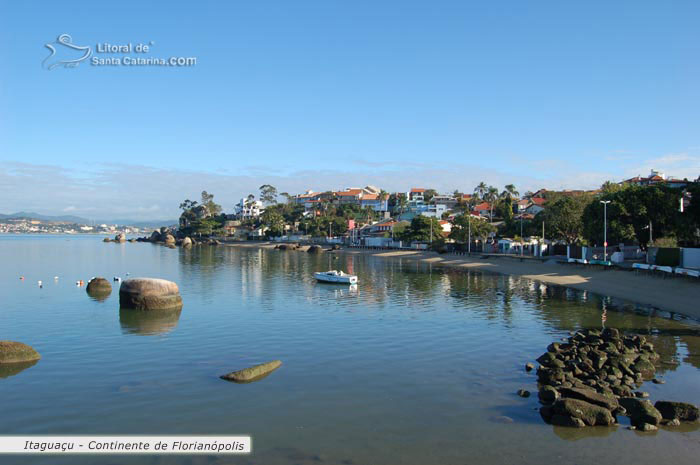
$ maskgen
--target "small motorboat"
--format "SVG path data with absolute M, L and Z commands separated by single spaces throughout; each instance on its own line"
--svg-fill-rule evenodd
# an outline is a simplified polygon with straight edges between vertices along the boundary
M 333 270 L 325 272 L 315 272 L 314 275 L 315 279 L 321 282 L 335 283 L 344 284 L 357 284 L 358 280 L 357 276 L 344 273 L 343 271 Z

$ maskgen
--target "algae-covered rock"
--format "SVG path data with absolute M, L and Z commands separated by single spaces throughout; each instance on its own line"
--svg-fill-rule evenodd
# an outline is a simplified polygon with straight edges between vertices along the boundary
M 96 277 L 89 281 L 86 287 L 86 292 L 92 297 L 99 298 L 106 297 L 112 293 L 112 287 L 109 281 L 104 278 L 100 277 Z
M 0 341 L 0 364 L 11 363 L 27 362 L 39 360 L 41 356 L 35 349 L 30 346 L 20 342 L 4 340 L 5 341 Z
M 700 421 L 700 412 L 697 406 L 689 403 L 668 401 L 658 401 L 653 405 L 662 415 L 663 419 L 670 420 L 676 419 L 685 422 L 696 422 Z
M 592 404 L 601 406 L 609 410 L 614 410 L 618 408 L 619 404 L 615 398 L 608 397 L 597 392 L 591 389 L 567 388 L 560 388 L 559 391 L 562 397 L 582 400 Z
M 560 393 L 552 386 L 545 385 L 538 391 L 538 396 L 541 402 L 548 404 L 553 403 L 560 398 Z
M 577 418 L 581 419 L 586 425 L 593 426 L 599 425 L 608 426 L 615 424 L 615 419 L 610 411 L 602 407 L 580 400 L 568 398 L 557 400 L 552 407 L 553 414 Z
M 623 397 L 619 399 L 619 403 L 625 408 L 632 424 L 633 425 L 638 427 L 644 423 L 655 425 L 659 424 L 663 418 L 662 415 L 648 400 L 634 397 Z
M 257 365 L 241 370 L 232 372 L 221 376 L 222 379 L 242 383 L 257 381 L 265 377 L 282 365 L 281 360 L 275 360 L 273 361 Z
M 162 310 L 174 310 L 182 307 L 182 299 L 179 293 L 179 289 L 176 283 L 162 279 L 148 278 L 131 278 L 122 282 L 119 292 L 120 302 L 120 308 L 151 311 Z

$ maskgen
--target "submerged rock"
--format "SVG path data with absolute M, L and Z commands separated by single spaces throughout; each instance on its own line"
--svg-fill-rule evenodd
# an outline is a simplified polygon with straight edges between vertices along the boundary
M 265 377 L 275 370 L 279 368 L 283 363 L 279 360 L 272 361 L 229 373 L 221 376 L 220 378 L 222 379 L 239 383 L 244 383 L 257 381 Z
M 668 401 L 658 401 L 653 405 L 660 413 L 664 419 L 671 420 L 676 419 L 685 422 L 696 422 L 700 421 L 700 412 L 697 406 L 689 403 Z
M 27 362 L 39 360 L 41 357 L 39 353 L 32 347 L 23 343 L 14 341 L 2 340 L 4 341 L 0 341 L 0 364 Z
M 157 310 L 173 310 L 182 308 L 182 299 L 179 293 L 179 289 L 176 283 L 162 279 L 148 278 L 131 278 L 122 282 L 119 292 L 120 302 L 120 308 L 152 311 Z
M 530 397 L 530 392 L 524 389 L 519 389 L 517 392 L 518 396 L 525 398 Z
M 106 237 L 103 240 L 103 242 L 108 243 L 113 241 L 110 238 Z

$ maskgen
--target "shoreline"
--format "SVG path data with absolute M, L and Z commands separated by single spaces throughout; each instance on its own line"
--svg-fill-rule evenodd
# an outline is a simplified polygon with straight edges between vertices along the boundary
M 333 252 L 351 255 L 367 255 L 381 259 L 402 260 L 455 269 L 480 271 L 492 273 L 518 276 L 548 284 L 559 285 L 628 301 L 645 306 L 650 306 L 674 314 L 678 314 L 700 321 L 700 283 L 684 277 L 663 277 L 642 272 L 613 269 L 603 269 L 577 264 L 554 263 L 538 260 L 513 258 L 505 256 L 490 256 L 486 259 L 481 259 L 478 255 L 468 256 L 413 250 L 382 250 L 343 248 Z M 229 243 L 223 244 L 231 247 L 275 249 L 277 242 Z

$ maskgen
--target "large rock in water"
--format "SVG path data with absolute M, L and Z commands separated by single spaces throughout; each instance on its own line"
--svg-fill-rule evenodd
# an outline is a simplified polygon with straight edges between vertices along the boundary
M 112 287 L 109 281 L 104 278 L 100 277 L 96 277 L 89 281 L 86 287 L 86 292 L 92 297 L 106 297 L 112 293 Z
M 126 242 L 126 236 L 124 233 L 120 233 L 116 235 L 114 239 L 115 242 L 122 243 Z
M 630 419 L 631 424 L 635 426 L 640 426 L 645 423 L 653 425 L 658 425 L 663 418 L 661 413 L 653 406 L 649 400 L 631 397 L 624 397 L 619 399 L 619 403 L 625 408 Z
M 250 367 L 242 370 L 232 372 L 220 377 L 223 379 L 240 383 L 244 383 L 256 381 L 262 379 L 281 366 L 282 362 L 278 360 L 273 361 Z
M 3 340 L 5 341 L 0 341 L 0 364 L 27 362 L 38 360 L 42 357 L 40 355 L 35 349 L 30 346 L 20 342 Z
M 591 389 L 569 388 L 560 388 L 559 391 L 562 397 L 576 399 L 585 401 L 589 403 L 603 407 L 609 410 L 616 410 L 619 406 L 618 401 L 613 397 L 608 397 L 597 392 Z
M 192 245 L 192 241 L 189 237 L 185 237 L 182 241 L 182 247 L 191 247 Z
M 119 292 L 120 302 L 120 308 L 151 311 L 158 310 L 174 310 L 182 307 L 182 301 L 177 284 L 163 279 L 147 278 L 132 278 L 122 282 Z
M 319 253 L 323 252 L 323 250 L 321 246 L 317 245 L 313 245 L 308 248 L 307 253 Z
M 153 231 L 149 239 L 152 242 L 158 242 L 162 240 L 161 235 L 159 231 Z
M 564 398 L 556 401 L 552 407 L 552 414 L 557 415 L 578 418 L 583 421 L 586 425 L 593 426 L 599 425 L 608 426 L 615 424 L 615 419 L 610 411 L 602 407 L 580 400 L 568 398 Z
M 176 239 L 175 241 L 175 237 L 171 234 L 166 234 L 164 238 L 163 239 L 166 245 L 175 245 Z
M 669 420 L 678 419 L 679 421 L 694 422 L 700 421 L 700 412 L 697 406 L 688 403 L 668 401 L 658 401 L 653 405 L 661 414 L 664 419 Z

